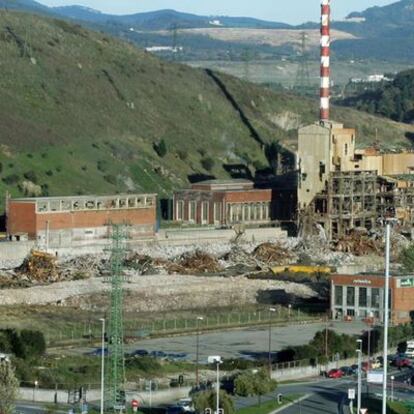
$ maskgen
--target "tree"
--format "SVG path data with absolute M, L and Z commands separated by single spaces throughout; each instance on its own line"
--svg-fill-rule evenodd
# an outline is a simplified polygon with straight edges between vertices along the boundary
M 261 405 L 261 397 L 264 395 L 273 391 L 277 388 L 277 382 L 271 378 L 268 373 L 266 369 L 262 369 L 258 371 L 247 372 L 240 375 L 236 378 L 235 382 L 236 394 L 243 397 L 252 396 L 258 396 L 258 404 Z
M 214 168 L 215 162 L 213 158 L 211 157 L 206 157 L 201 160 L 201 164 L 204 169 L 208 171 L 210 171 Z
M 10 414 L 14 413 L 14 403 L 18 395 L 18 390 L 19 384 L 15 374 L 13 366 L 7 361 L 1 361 L 0 364 L 0 414 Z
M 158 156 L 162 158 L 166 155 L 168 151 L 166 143 L 163 138 L 157 143 L 155 143 L 154 142 L 153 147 Z
M 28 357 L 34 357 L 43 355 L 46 351 L 46 344 L 45 339 L 43 333 L 39 331 L 27 330 L 23 330 L 20 334 L 21 339 L 26 349 L 26 353 Z
M 412 244 L 402 251 L 400 256 L 400 260 L 404 267 L 407 271 L 414 271 L 414 244 Z
M 213 389 L 208 391 L 202 392 L 195 394 L 193 398 L 193 402 L 196 412 L 199 413 L 204 414 L 206 408 L 210 408 L 214 413 L 216 410 L 216 393 Z M 220 390 L 219 402 L 220 408 L 222 408 L 225 414 L 234 414 L 235 412 L 233 400 L 231 398 L 226 392 Z

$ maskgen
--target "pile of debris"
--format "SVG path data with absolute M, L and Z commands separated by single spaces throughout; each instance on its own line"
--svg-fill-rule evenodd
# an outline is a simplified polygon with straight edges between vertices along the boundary
M 182 269 L 176 269 L 185 273 L 215 273 L 219 272 L 223 270 L 219 262 L 215 257 L 204 252 L 200 250 L 197 250 L 193 253 L 185 253 L 174 262 Z
M 252 252 L 255 259 L 267 265 L 283 265 L 291 263 L 295 256 L 290 250 L 284 247 L 279 244 L 269 243 L 264 243 L 256 247 L 257 248 Z
M 78 257 L 74 258 L 61 263 L 59 267 L 60 279 L 65 280 L 75 280 L 86 279 L 100 275 L 104 274 L 107 270 L 108 265 L 106 261 L 101 257 L 97 255 L 85 255 Z
M 51 254 L 44 252 L 34 250 L 30 254 L 24 261 L 20 267 L 16 270 L 17 272 L 25 275 L 30 281 L 35 282 L 49 283 L 59 281 L 60 279 L 60 274 L 58 270 L 57 261 L 55 256 Z
M 374 237 L 370 237 L 366 234 L 358 231 L 354 231 L 348 235 L 343 237 L 337 241 L 334 245 L 335 251 L 351 254 L 355 256 L 365 256 L 373 254 L 380 255 L 383 250 L 383 242 L 381 239 Z
M 222 271 L 223 269 L 219 262 L 215 257 L 197 249 L 195 252 L 187 252 L 180 255 L 171 260 L 156 258 L 146 255 L 135 254 L 127 258 L 124 263 L 125 267 L 136 270 L 142 275 L 157 274 L 166 272 L 170 274 L 189 274 L 216 273 Z

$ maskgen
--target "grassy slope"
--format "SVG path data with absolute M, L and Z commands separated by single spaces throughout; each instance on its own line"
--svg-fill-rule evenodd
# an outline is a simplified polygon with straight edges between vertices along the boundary
M 0 17 L 0 193 L 9 190 L 15 196 L 23 194 L 19 187 L 27 171 L 35 171 L 37 184 L 42 185 L 50 194 L 57 195 L 91 193 L 109 193 L 128 191 L 154 191 L 169 195 L 174 187 L 186 186 L 188 174 L 206 173 L 200 162 L 203 157 L 212 156 L 216 161 L 212 173 L 219 177 L 227 176 L 221 164 L 240 162 L 245 159 L 264 162 L 263 154 L 236 112 L 211 78 L 203 71 L 176 64 L 166 63 L 121 41 L 59 21 L 13 12 L 1 12 Z M 270 121 L 275 115 L 289 111 L 301 114 L 300 123 L 312 122 L 317 112 L 317 103 L 282 94 L 277 94 L 226 75 L 219 75 L 266 142 L 278 138 L 294 144 L 295 130 L 286 132 Z M 374 138 L 376 125 L 387 142 L 404 142 L 404 131 L 400 126 L 349 110 L 339 110 L 338 119 L 354 123 L 367 133 L 367 140 Z M 165 139 L 169 150 L 164 158 L 159 158 L 153 149 L 153 143 Z M 27 39 L 27 51 L 23 53 L 15 39 L 4 30 L 8 25 L 20 39 Z M 178 156 L 178 152 L 188 153 L 187 158 Z

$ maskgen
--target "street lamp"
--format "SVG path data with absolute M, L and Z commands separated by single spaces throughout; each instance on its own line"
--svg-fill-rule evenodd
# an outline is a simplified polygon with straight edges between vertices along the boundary
M 102 324 L 102 334 L 101 341 L 102 339 L 101 348 L 101 389 L 100 408 L 100 414 L 104 414 L 104 380 L 105 360 L 105 320 L 106 319 L 102 318 L 100 320 Z
M 361 368 L 362 362 L 362 340 L 358 338 L 357 342 L 359 346 L 357 350 L 358 358 L 358 376 L 357 383 L 358 381 L 357 387 L 358 385 L 357 400 L 357 413 L 359 414 L 361 409 L 361 398 L 362 378 L 362 366 Z
M 270 308 L 269 309 L 269 327 L 268 346 L 269 344 L 268 351 L 268 362 L 269 376 L 271 376 L 272 372 L 272 358 L 271 354 L 272 340 L 272 313 L 276 312 L 276 309 L 272 307 Z
M 393 376 L 391 376 L 391 401 L 394 401 L 394 383 L 395 377 Z
M 202 322 L 204 318 L 200 316 L 199 316 L 196 318 L 197 322 L 196 342 L 196 385 L 198 388 L 199 384 L 199 341 L 200 334 L 199 325 L 201 320 Z
M 36 380 L 34 381 L 33 396 L 33 401 L 34 403 L 36 399 L 35 395 L 35 392 L 39 384 L 40 383 Z
M 220 389 L 220 384 L 219 367 L 222 362 L 223 362 L 221 357 L 219 356 L 209 356 L 208 359 L 208 363 L 211 364 L 216 364 L 217 373 L 216 384 L 216 414 L 218 414 L 220 409 L 220 393 L 219 395 Z
M 390 267 L 390 234 L 391 230 L 390 223 L 387 223 L 386 228 L 386 237 L 385 260 L 385 283 L 384 292 L 385 296 L 384 305 L 384 329 L 383 358 L 383 377 L 382 410 L 382 414 L 387 414 L 387 373 L 388 369 L 387 365 L 388 343 L 388 336 L 389 314 L 389 301 Z

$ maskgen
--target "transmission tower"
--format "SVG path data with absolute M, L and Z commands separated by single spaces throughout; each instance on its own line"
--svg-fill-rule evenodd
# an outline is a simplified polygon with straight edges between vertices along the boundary
M 294 89 L 301 94 L 305 94 L 309 92 L 310 86 L 310 72 L 308 63 L 307 48 L 307 40 L 308 36 L 307 36 L 306 32 L 301 32 L 301 46 L 300 53 L 298 61 L 298 69 Z
M 106 376 L 107 391 L 105 401 L 105 408 L 110 411 L 123 411 L 125 404 L 125 370 L 124 347 L 123 310 L 123 284 L 124 280 L 123 269 L 123 263 L 126 252 L 126 242 L 127 236 L 126 225 L 113 224 L 111 237 L 112 239 L 112 245 L 110 251 L 110 272 L 109 281 L 111 284 L 111 302 L 108 332 L 108 350 Z

